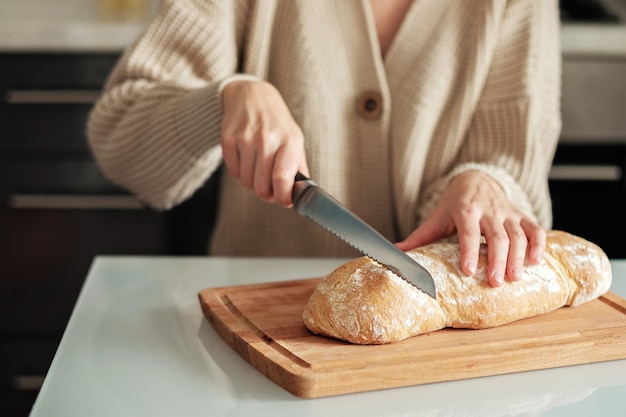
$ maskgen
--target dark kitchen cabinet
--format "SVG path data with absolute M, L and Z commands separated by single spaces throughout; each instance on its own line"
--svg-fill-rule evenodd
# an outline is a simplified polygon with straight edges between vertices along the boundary
M 615 143 L 596 143 L 560 144 L 556 153 L 550 178 L 550 185 L 553 207 L 553 228 L 567 231 L 585 238 L 599 245 L 610 258 L 626 258 L 626 183 L 623 172 L 626 167 L 626 145 Z
M 624 176 L 626 169 L 626 118 L 623 113 L 626 99 L 626 57 L 583 54 L 565 55 L 563 60 L 562 101 L 563 127 L 550 178 L 550 187 L 553 203 L 554 228 L 563 229 L 593 241 L 603 248 L 611 258 L 626 258 L 626 180 Z
M 145 207 L 135 198 L 103 178 L 88 149 L 84 132 L 88 113 L 118 55 L 113 53 L 5 53 L 0 55 L 0 122 L 2 129 L 0 140 L 0 328 L 0 403 L 8 415 L 25 415 L 35 398 L 38 386 L 47 371 L 94 256 L 102 254 L 129 255 L 205 255 L 214 211 L 213 205 L 217 179 L 213 179 L 191 199 L 173 210 L 160 212 Z

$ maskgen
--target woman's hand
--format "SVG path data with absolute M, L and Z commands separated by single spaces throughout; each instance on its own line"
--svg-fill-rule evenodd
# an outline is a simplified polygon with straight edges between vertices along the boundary
M 304 148 L 304 138 L 301 130 L 292 117 L 282 97 L 275 87 L 266 82 L 245 80 L 228 83 L 224 88 L 222 95 L 224 114 L 222 125 L 222 147 L 224 160 L 230 174 L 241 181 L 243 186 L 254 191 L 262 199 L 288 207 L 292 205 L 291 196 L 295 174 L 299 171 L 308 176 L 308 170 Z
M 542 259 L 546 244 L 546 231 L 523 214 L 510 203 L 505 193 L 495 181 L 485 174 L 475 171 L 468 171 L 454 178 L 444 193 L 430 217 L 404 241 L 397 244 L 399 248 L 405 251 L 451 236 L 456 232 L 459 239 L 461 258 L 461 268 L 465 274 L 472 275 L 476 272 L 481 236 L 484 236 L 487 244 L 489 265 L 488 270 L 488 282 L 494 287 L 502 284 L 505 276 L 511 281 L 520 280 L 525 259 L 532 264 L 538 264 Z

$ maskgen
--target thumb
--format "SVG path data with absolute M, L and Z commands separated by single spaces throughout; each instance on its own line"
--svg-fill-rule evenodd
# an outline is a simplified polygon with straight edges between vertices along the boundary
M 446 237 L 445 233 L 441 229 L 436 227 L 434 222 L 430 221 L 426 221 L 414 231 L 403 241 L 396 243 L 396 247 L 405 252 L 434 242 L 442 238 Z

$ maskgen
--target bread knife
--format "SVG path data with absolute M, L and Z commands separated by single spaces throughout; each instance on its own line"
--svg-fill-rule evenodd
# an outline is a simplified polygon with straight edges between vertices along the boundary
M 316 183 L 299 172 L 295 178 L 292 196 L 295 211 L 314 222 L 336 236 L 340 238 L 363 254 L 369 257 L 436 300 L 437 295 L 435 283 L 429 272 L 422 266 L 369 225 L 320 188 Z

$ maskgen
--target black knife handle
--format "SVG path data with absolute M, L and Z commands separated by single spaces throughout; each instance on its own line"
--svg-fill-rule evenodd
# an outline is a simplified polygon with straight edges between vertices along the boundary
M 292 202 L 297 209 L 298 202 L 307 189 L 312 186 L 316 186 L 316 183 L 310 179 L 300 172 L 296 172 L 295 181 L 292 191 Z
M 295 176 L 295 181 L 304 181 L 309 180 L 309 178 L 305 176 L 305 175 L 298 171 L 296 175 Z

